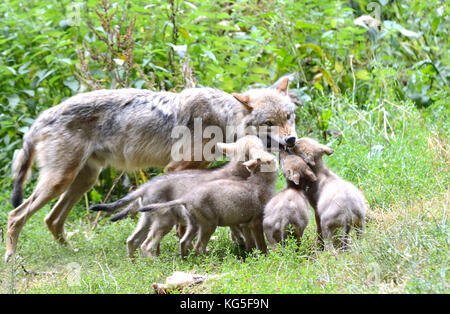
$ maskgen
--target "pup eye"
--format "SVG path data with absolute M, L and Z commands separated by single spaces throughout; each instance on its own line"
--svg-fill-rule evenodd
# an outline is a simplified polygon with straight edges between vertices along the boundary
M 265 125 L 269 126 L 269 127 L 273 126 L 273 123 L 271 121 L 267 121 L 266 123 L 265 121 Z
M 292 116 L 292 114 L 288 114 L 287 116 L 287 120 L 290 120 Z

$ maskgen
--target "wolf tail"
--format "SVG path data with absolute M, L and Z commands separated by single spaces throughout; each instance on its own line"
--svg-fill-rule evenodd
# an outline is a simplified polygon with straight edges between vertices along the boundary
M 35 151 L 35 147 L 33 142 L 30 138 L 29 132 L 24 137 L 22 149 L 18 153 L 15 157 L 13 161 L 12 171 L 13 175 L 13 188 L 11 200 L 14 208 L 18 207 L 23 201 L 23 186 L 30 176 L 31 174 L 31 167 L 34 159 Z
M 143 207 L 139 209 L 139 212 L 145 212 L 155 210 L 162 208 L 170 208 L 181 205 L 184 205 L 184 201 L 183 201 L 179 199 L 177 200 L 170 201 L 168 202 L 151 204 Z

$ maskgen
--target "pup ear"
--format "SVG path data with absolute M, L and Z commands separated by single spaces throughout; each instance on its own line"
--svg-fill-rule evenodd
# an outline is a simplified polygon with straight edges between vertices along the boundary
M 243 165 L 247 167 L 246 168 L 250 171 L 249 172 L 253 173 L 255 169 L 255 168 L 258 164 L 258 160 L 254 159 L 251 159 L 251 160 L 244 162 Z
M 288 178 L 289 180 L 293 182 L 297 185 L 299 185 L 300 176 L 299 173 L 295 172 L 293 172 L 292 170 L 289 172 L 290 174 Z
M 294 92 L 290 91 L 289 90 L 288 95 L 293 103 L 297 106 L 301 107 L 303 106 L 303 102 L 301 100 Z
M 300 153 L 300 157 L 310 166 L 314 167 L 316 165 L 314 160 L 314 156 L 309 154 Z
M 279 151 L 279 155 L 280 163 L 282 160 L 283 162 L 285 158 L 289 155 L 287 151 L 284 149 L 280 149 Z
M 320 149 L 322 154 L 324 153 L 328 155 L 330 155 L 334 153 L 334 150 L 333 149 L 328 147 L 324 145 L 321 145 Z
M 227 155 L 229 155 L 233 154 L 235 150 L 235 146 L 234 143 L 224 143 L 220 142 L 216 144 L 218 149 L 222 152 Z
M 251 159 L 251 160 L 244 162 L 243 161 L 243 165 L 245 165 L 247 167 L 251 167 L 257 165 L 258 161 L 255 159 Z
M 268 154 L 263 154 L 259 160 L 260 161 L 263 163 L 270 164 L 276 157 L 274 155 Z
M 232 93 L 233 97 L 243 104 L 247 109 L 252 110 L 253 108 L 250 103 L 250 97 L 247 95 L 240 94 L 236 93 Z
M 279 85 L 275 88 L 284 95 L 287 95 L 288 87 L 289 83 L 289 79 L 286 77 L 278 84 Z
M 310 169 L 306 169 L 305 171 L 305 175 L 312 181 L 310 182 L 314 182 L 317 181 L 317 177 L 316 176 Z
M 250 159 L 256 159 L 259 154 L 259 150 L 253 147 L 251 147 L 248 152 L 248 155 Z

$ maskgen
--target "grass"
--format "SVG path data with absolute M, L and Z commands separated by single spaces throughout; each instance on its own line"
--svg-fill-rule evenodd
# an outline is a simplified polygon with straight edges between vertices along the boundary
M 314 218 L 307 227 L 301 246 L 290 240 L 284 249 L 264 256 L 257 253 L 245 254 L 230 240 L 228 228 L 219 228 L 208 245 L 209 251 L 205 256 L 191 255 L 182 263 L 178 253 L 178 244 L 174 234 L 170 234 L 163 240 L 160 257 L 153 259 L 138 257 L 133 264 L 127 259 L 125 242 L 137 222 L 130 219 L 113 224 L 103 218 L 95 229 L 91 230 L 95 214 L 87 213 L 82 200 L 69 216 L 66 227 L 72 248 L 57 245 L 42 222 L 49 205 L 34 215 L 26 225 L 19 240 L 18 259 L 10 265 L 0 261 L 0 292 L 9 293 L 154 293 L 150 283 L 162 282 L 175 271 L 224 275 L 198 286 L 187 288 L 182 292 L 201 293 L 449 293 L 449 247 L 448 206 L 450 198 L 449 187 L 449 131 L 448 111 L 420 111 L 409 105 L 384 104 L 383 110 L 368 110 L 353 109 L 347 104 L 333 103 L 330 128 L 341 131 L 343 136 L 339 138 L 329 138 L 328 142 L 336 151 L 326 159 L 327 165 L 344 178 L 353 182 L 363 190 L 370 204 L 366 233 L 362 242 L 352 238 L 351 250 L 335 254 L 317 250 Z M 0 192 L 2 240 L 0 254 L 4 255 L 4 239 L 7 212 L 12 209 L 9 200 L 10 191 L 6 189 Z M 80 281 L 75 275 L 79 264 Z M 302 120 L 306 113 L 298 112 Z M 279 181 L 278 190 L 284 185 Z

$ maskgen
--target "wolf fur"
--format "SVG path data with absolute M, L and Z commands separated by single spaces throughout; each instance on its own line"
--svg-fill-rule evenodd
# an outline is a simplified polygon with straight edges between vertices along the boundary
M 365 218 L 367 207 L 367 202 L 361 191 L 351 183 L 342 179 L 328 168 L 326 166 L 322 158 L 324 154 L 331 155 L 334 150 L 309 138 L 302 138 L 297 140 L 295 145 L 292 150 L 306 161 L 317 177 L 317 180 L 311 184 L 310 189 L 306 192 L 308 199 L 315 211 L 317 230 L 321 245 L 326 241 L 325 249 L 334 250 L 333 239 L 336 229 L 343 228 L 343 235 L 342 239 L 343 249 L 348 248 L 348 236 L 352 227 L 356 228 L 359 237 L 361 236 L 365 225 Z
M 134 89 L 102 90 L 85 93 L 74 96 L 40 114 L 23 138 L 23 147 L 19 152 L 14 162 L 12 202 L 16 208 L 9 213 L 5 258 L 9 261 L 15 252 L 20 232 L 29 217 L 53 199 L 61 196 L 44 221 L 54 237 L 61 243 L 65 243 L 64 232 L 64 222 L 71 209 L 86 191 L 92 187 L 103 167 L 110 165 L 118 169 L 132 170 L 154 166 L 177 170 L 206 166 L 206 161 L 171 161 L 171 146 L 177 140 L 171 137 L 171 131 L 176 126 L 186 126 L 193 132 L 194 118 L 202 118 L 203 127 L 214 125 L 220 127 L 226 135 L 226 126 L 231 125 L 243 129 L 248 126 L 259 127 L 270 117 L 274 126 L 282 130 L 279 134 L 286 134 L 288 128 L 293 131 L 289 137 L 295 136 L 294 119 L 294 106 L 287 93 L 287 82 L 283 80 L 276 89 L 261 89 L 260 93 L 252 92 L 252 96 L 240 94 L 231 95 L 221 91 L 209 88 L 187 89 L 180 93 L 158 92 Z M 23 185 L 32 164 L 35 157 L 39 168 L 39 180 L 31 196 L 23 204 Z M 284 139 L 276 138 L 280 143 L 284 143 Z

